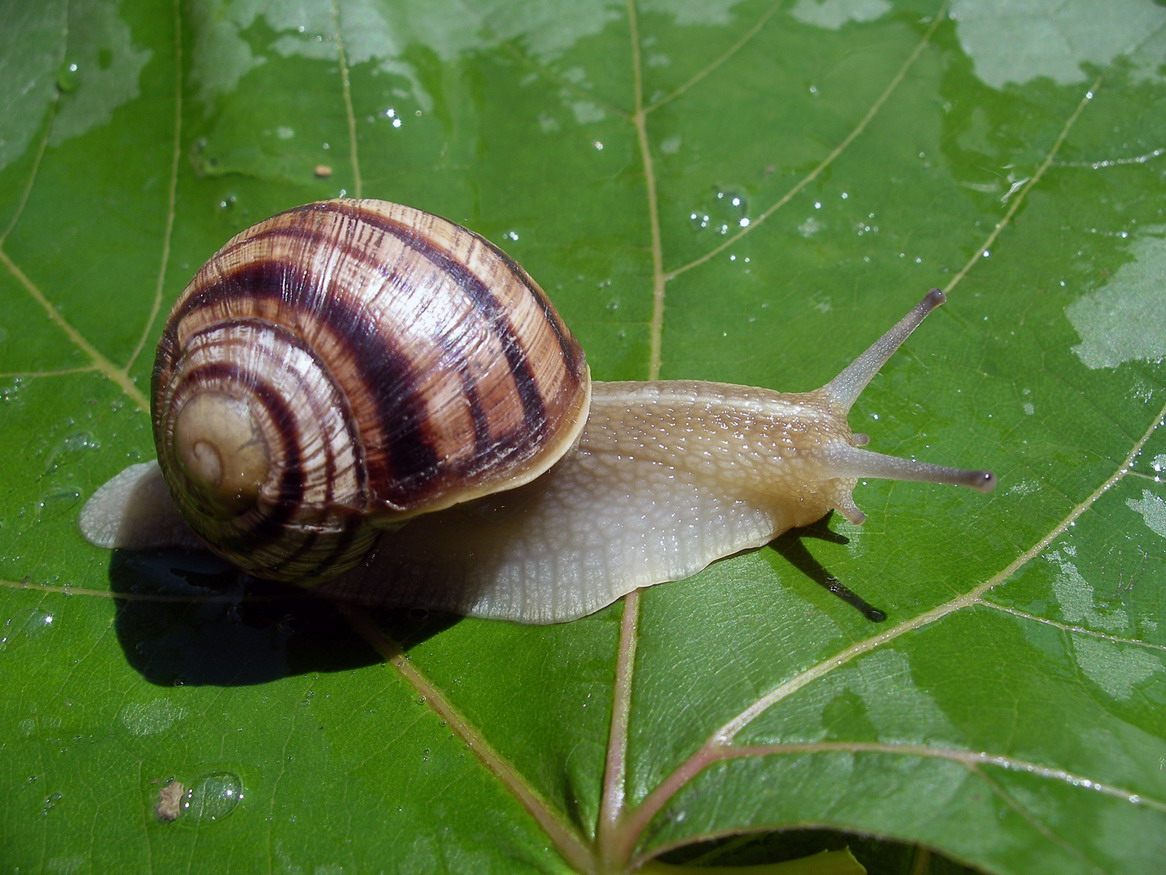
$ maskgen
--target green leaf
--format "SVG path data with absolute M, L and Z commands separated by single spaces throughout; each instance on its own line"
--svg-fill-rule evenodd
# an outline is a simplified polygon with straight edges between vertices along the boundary
M 1 858 L 11 870 L 167 870 L 622 871 L 646 863 L 760 864 L 849 846 L 880 871 L 923 870 L 928 848 L 988 872 L 1154 872 L 1166 852 L 1166 635 L 1163 590 L 1166 549 L 1166 331 L 1162 278 L 1166 273 L 1166 8 L 1150 1 L 1034 3 L 910 0 L 463 2 L 82 3 L 0 1 L 0 438 L 8 459 L 0 484 Z M 342 194 L 392 199 L 445 215 L 499 242 L 541 282 L 582 340 L 598 379 L 700 378 L 803 391 L 824 383 L 934 285 L 950 297 L 875 381 L 851 415 L 879 451 L 995 470 L 1000 486 L 991 496 L 921 484 L 861 483 L 862 529 L 837 518 L 571 623 L 548 627 L 331 608 L 277 591 L 240 592 L 232 572 L 207 558 L 104 553 L 84 543 L 75 526 L 84 499 L 127 463 L 153 457 L 146 398 L 152 346 L 169 305 L 201 262 L 236 231 L 288 206 Z M 888 614 L 876 625 L 816 584 L 829 575 Z

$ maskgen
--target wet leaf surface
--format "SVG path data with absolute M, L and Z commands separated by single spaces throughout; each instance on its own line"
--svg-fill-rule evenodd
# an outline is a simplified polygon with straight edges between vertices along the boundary
M 762 862 L 855 843 L 868 866 L 907 870 L 916 845 L 996 873 L 1153 871 L 1166 852 L 1165 489 L 1166 332 L 1161 278 L 1166 270 L 1165 8 L 1146 0 L 1017 8 L 1014 3 L 815 0 L 699 3 L 390 2 L 162 4 L 12 3 L 0 39 L 0 437 L 9 461 L 0 480 L 0 699 L 3 862 L 15 870 L 388 868 L 397 871 L 621 871 L 669 851 L 704 862 Z M 124 465 L 153 456 L 146 399 L 153 346 L 168 307 L 199 264 L 236 231 L 283 208 L 341 194 L 397 200 L 453 218 L 499 243 L 539 280 L 582 340 L 598 379 L 703 378 L 802 391 L 824 383 L 933 285 L 950 297 L 860 399 L 851 419 L 879 451 L 995 470 L 1000 486 L 991 496 L 918 484 L 862 483 L 863 528 L 833 517 L 807 533 L 718 563 L 692 579 L 645 591 L 580 622 L 548 627 L 336 608 L 279 589 L 242 589 L 232 571 L 202 556 L 104 553 L 81 540 L 75 525 L 83 500 Z M 887 615 L 876 624 L 826 591 L 837 580 Z

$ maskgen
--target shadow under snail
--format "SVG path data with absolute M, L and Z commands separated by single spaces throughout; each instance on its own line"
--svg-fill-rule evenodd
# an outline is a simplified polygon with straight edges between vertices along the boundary
M 827 385 L 797 394 L 700 381 L 591 383 L 583 351 L 537 285 L 511 258 L 477 234 L 429 213 L 377 200 L 331 200 L 283 212 L 235 236 L 199 270 L 170 313 L 159 344 L 152 380 L 152 420 L 159 461 L 132 466 L 99 489 L 81 513 L 82 532 L 97 546 L 131 548 L 207 546 L 254 576 L 297 583 L 339 598 L 377 605 L 418 607 L 531 623 L 561 622 L 590 614 L 638 588 L 689 576 L 721 557 L 766 544 L 787 529 L 812 523 L 834 509 L 855 525 L 865 518 L 851 497 L 858 478 L 893 478 L 992 489 L 993 475 L 886 456 L 863 449 L 868 436 L 850 432 L 846 414 L 870 379 L 945 295 L 936 289 Z

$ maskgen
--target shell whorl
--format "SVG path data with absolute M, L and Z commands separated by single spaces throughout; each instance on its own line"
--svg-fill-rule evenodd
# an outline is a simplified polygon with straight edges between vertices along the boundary
M 380 201 L 339 200 L 310 204 L 275 216 L 235 236 L 201 268 L 177 302 L 163 332 L 154 369 L 153 416 L 159 459 L 184 518 L 212 548 L 258 576 L 308 583 L 336 575 L 360 561 L 377 527 L 528 482 L 548 468 L 575 442 L 585 420 L 591 391 L 583 351 L 532 279 L 505 254 L 476 234 L 429 213 Z

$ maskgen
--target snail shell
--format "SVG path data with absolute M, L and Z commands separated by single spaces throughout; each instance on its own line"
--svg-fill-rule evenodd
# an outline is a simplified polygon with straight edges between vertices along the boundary
M 429 214 L 385 202 L 340 200 L 308 205 L 279 215 L 235 237 L 201 269 L 175 306 L 160 343 L 154 379 L 154 427 L 160 462 L 133 466 L 100 489 L 82 512 L 82 530 L 92 542 L 108 547 L 183 546 L 195 542 L 177 515 L 209 546 L 254 575 L 314 586 L 333 597 L 389 606 L 407 605 L 534 623 L 559 622 L 589 614 L 637 588 L 689 576 L 718 558 L 767 543 L 786 529 L 811 523 L 834 509 L 857 525 L 865 518 L 851 497 L 858 478 L 881 477 L 992 489 L 992 474 L 921 463 L 864 450 L 868 437 L 850 432 L 846 414 L 878 370 L 944 296 L 936 289 L 834 379 L 814 392 L 793 393 L 707 382 L 590 383 L 582 351 L 536 285 L 512 260 L 474 233 Z
M 590 382 L 583 352 L 536 284 L 519 266 L 483 238 L 440 217 L 381 201 L 330 201 L 284 212 L 235 236 L 200 269 L 174 306 L 159 342 L 152 385 L 152 415 L 158 459 L 182 516 L 197 534 L 228 560 L 259 576 L 305 584 L 340 574 L 366 555 L 377 530 L 409 518 L 527 482 L 545 471 L 575 442 L 586 418 Z

